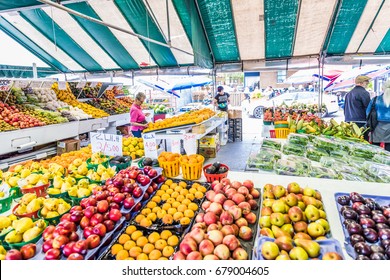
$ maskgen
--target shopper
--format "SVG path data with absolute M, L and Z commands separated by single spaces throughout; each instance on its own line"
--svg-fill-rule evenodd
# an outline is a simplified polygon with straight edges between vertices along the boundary
M 146 98 L 145 94 L 141 92 L 139 92 L 136 96 L 134 102 L 131 107 L 130 113 L 130 117 L 131 131 L 134 137 L 136 137 L 140 138 L 141 136 L 142 131 L 148 126 L 146 119 L 146 118 L 149 114 L 150 113 L 144 114 L 142 111 L 141 105 L 142 105 Z
M 371 139 L 374 144 L 379 146 L 381 142 L 385 142 L 385 150 L 390 151 L 390 79 L 384 83 L 384 93 L 376 98 L 375 109 L 377 113 L 377 117 L 378 123 L 371 134 Z M 372 99 L 366 111 L 367 117 L 371 109 L 373 100 Z
M 348 122 L 352 122 L 356 123 L 360 127 L 364 127 L 366 124 L 366 112 L 368 105 L 370 102 L 370 93 L 366 89 L 371 77 L 366 76 L 357 76 L 355 79 L 355 86 L 345 97 L 344 109 L 345 121 Z M 368 132 L 364 134 L 364 139 L 368 141 Z
M 217 106 L 217 109 L 223 111 L 228 111 L 228 105 L 230 102 L 230 98 L 229 100 L 230 95 L 228 93 L 224 92 L 224 90 L 223 86 L 218 86 L 217 91 L 217 93 L 214 98 L 214 105 Z

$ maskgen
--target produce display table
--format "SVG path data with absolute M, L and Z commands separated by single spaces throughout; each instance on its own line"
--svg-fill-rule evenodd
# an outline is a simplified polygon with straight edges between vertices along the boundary
M 388 184 L 361 182 L 345 181 L 326 179 L 322 179 L 305 177 L 283 176 L 277 175 L 253 174 L 251 173 L 249 177 L 247 173 L 229 171 L 228 176 L 229 180 L 236 180 L 241 182 L 249 178 L 254 182 L 254 187 L 262 189 L 265 184 L 269 183 L 275 185 L 279 184 L 285 187 L 292 182 L 297 182 L 302 188 L 309 187 L 317 190 L 321 193 L 324 206 L 330 226 L 332 237 L 340 242 L 343 248 L 344 257 L 347 259 L 353 259 L 346 253 L 344 242 L 345 238 L 340 220 L 335 198 L 335 193 L 343 192 L 346 193 L 357 192 L 361 194 L 384 196 L 390 196 L 390 185 Z

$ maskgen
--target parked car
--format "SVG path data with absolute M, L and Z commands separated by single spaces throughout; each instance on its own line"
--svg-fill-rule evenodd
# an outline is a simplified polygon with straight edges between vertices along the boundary
M 318 93 L 314 92 L 302 91 L 295 92 L 290 92 L 284 93 L 280 95 L 270 99 L 263 98 L 259 99 L 252 99 L 248 102 L 243 102 L 243 108 L 248 114 L 253 116 L 256 118 L 263 118 L 263 108 L 268 108 L 276 106 L 280 106 L 284 103 L 285 105 L 290 106 L 299 103 L 310 105 L 313 104 L 318 104 Z M 337 96 L 333 95 L 323 95 L 323 103 L 326 107 L 324 116 L 329 115 L 336 113 L 339 109 L 338 101 Z

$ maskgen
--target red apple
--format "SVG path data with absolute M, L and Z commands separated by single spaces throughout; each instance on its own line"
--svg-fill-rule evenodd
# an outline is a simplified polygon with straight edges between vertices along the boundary
M 61 223 L 63 221 L 70 221 L 70 218 L 71 214 L 70 213 L 67 213 L 63 214 L 63 215 L 60 219 Z
M 248 258 L 248 254 L 243 248 L 239 247 L 237 248 L 233 251 L 232 256 L 234 260 L 247 260 Z
M 119 204 L 125 199 L 125 195 L 122 193 L 118 193 L 114 195 L 113 200 L 115 203 Z
M 134 198 L 138 198 L 142 196 L 143 192 L 141 188 L 138 186 L 136 187 L 135 187 L 132 194 L 133 194 Z
M 213 212 L 208 212 L 204 215 L 203 219 L 206 225 L 209 226 L 210 224 L 214 224 L 216 223 L 218 219 L 215 213 Z
M 83 260 L 84 258 L 81 254 L 77 253 L 73 253 L 66 259 L 69 260 Z
M 96 207 L 92 206 L 87 206 L 87 207 L 84 211 L 84 216 L 90 219 L 97 211 Z
M 241 226 L 243 227 L 240 227 L 239 233 L 239 237 L 244 240 L 247 241 L 251 239 L 252 239 L 253 234 L 251 229 L 250 228 L 246 226 Z
M 173 257 L 173 260 L 186 260 L 186 255 L 185 255 L 180 251 L 179 251 L 175 253 Z
M 253 181 L 249 180 L 244 180 L 246 181 L 243 181 L 242 185 L 244 186 L 250 191 L 254 188 L 254 184 Z
M 203 258 L 200 252 L 196 251 L 194 251 L 190 253 L 186 256 L 186 260 L 202 260 Z
M 256 222 L 256 214 L 252 213 L 254 212 L 249 212 L 249 213 L 244 215 L 244 217 L 248 222 L 250 224 L 255 224 Z
M 44 242 L 42 245 L 42 251 L 45 253 L 50 249 L 54 248 L 52 247 L 53 239 L 50 239 L 45 241 Z
M 45 254 L 45 259 L 48 260 L 57 260 L 59 259 L 61 255 L 61 251 L 59 249 L 51 248 L 53 249 L 49 249 Z
M 134 198 L 132 197 L 128 197 L 124 199 L 123 204 L 124 208 L 127 209 L 131 209 L 135 204 Z
M 213 253 L 215 247 L 214 246 L 213 242 L 207 239 L 205 239 L 201 241 L 199 245 L 199 252 L 204 256 L 208 255 Z
M 89 226 L 90 222 L 90 219 L 88 217 L 84 216 L 81 220 L 80 223 L 80 227 L 83 229 L 88 226 Z
M 245 187 L 239 187 L 237 191 L 239 193 L 243 194 L 245 197 L 249 195 L 249 190 Z
M 239 202 L 238 207 L 242 209 L 242 212 L 244 215 L 250 213 L 251 211 L 251 206 L 248 202 L 244 201 L 240 203 Z
M 95 234 L 99 235 L 100 237 L 104 237 L 107 231 L 106 226 L 104 224 L 100 223 L 96 225 L 95 225 L 92 230 L 92 233 Z
M 53 238 L 53 233 L 56 228 L 55 226 L 51 225 L 47 226 L 43 232 L 42 237 L 43 235 L 43 240 L 45 241 Z
M 85 240 L 80 240 L 76 242 L 73 247 L 73 251 L 76 253 L 78 253 L 84 255 L 86 254 L 88 248 L 87 241 Z
M 113 221 L 109 219 L 108 220 L 104 220 L 103 223 L 106 227 L 107 232 L 108 232 L 112 231 L 115 227 L 115 225 L 114 221 Z
M 93 227 L 89 226 L 90 227 L 86 227 L 83 232 L 84 239 L 85 238 L 87 238 L 94 233 L 92 231 L 93 229 Z
M 196 241 L 191 237 L 186 237 L 188 238 L 184 238 L 180 244 L 180 250 L 183 254 L 187 256 L 189 254 L 194 251 L 196 251 L 198 246 L 197 245 Z
M 74 252 L 74 248 L 73 250 L 75 244 L 77 243 L 75 242 L 70 242 L 66 244 L 62 249 L 62 254 L 66 257 L 67 257 L 73 253 Z
M 69 238 L 66 236 L 64 235 L 60 235 L 56 237 L 53 240 L 53 241 L 52 245 L 53 249 L 59 249 L 63 247 L 63 246 L 69 242 Z
M 231 199 L 238 205 L 243 202 L 245 201 L 245 196 L 239 193 L 235 193 L 232 197 Z
M 35 256 L 36 250 L 36 245 L 31 243 L 29 244 L 27 244 L 21 247 L 20 252 L 22 254 L 22 258 L 25 260 L 29 259 Z
M 69 236 L 69 240 L 72 241 L 78 241 L 79 239 L 79 235 L 75 232 L 71 232 L 71 234 Z
M 100 213 L 104 213 L 108 211 L 109 205 L 107 200 L 102 200 L 97 202 L 97 211 Z
M 260 196 L 260 192 L 256 189 L 252 189 L 250 192 L 250 193 L 253 197 L 254 199 L 258 199 Z
M 101 240 L 99 235 L 93 234 L 89 236 L 88 236 L 86 240 L 88 245 L 88 249 L 92 249 L 95 248 L 100 245 L 100 240 Z
M 71 214 L 75 211 L 82 211 L 83 209 L 81 206 L 77 205 L 75 206 L 74 206 L 70 209 L 69 213 Z
M 121 212 L 117 209 L 111 209 L 109 213 L 110 220 L 114 221 L 115 222 L 119 221 L 122 216 Z
M 226 245 L 229 249 L 230 251 L 234 251 L 235 249 L 239 247 L 240 243 L 238 239 L 232 234 L 230 235 L 226 235 L 223 239 L 222 243 Z

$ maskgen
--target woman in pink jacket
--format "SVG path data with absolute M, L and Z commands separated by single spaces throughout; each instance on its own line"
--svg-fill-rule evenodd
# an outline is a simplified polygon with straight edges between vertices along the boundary
M 130 114 L 130 119 L 131 131 L 134 137 L 136 137 L 141 138 L 141 134 L 142 132 L 148 125 L 146 121 L 146 117 L 150 114 L 143 114 L 141 106 L 144 101 L 145 101 L 146 97 L 144 93 L 140 92 L 136 95 L 134 102 L 131 107 Z

